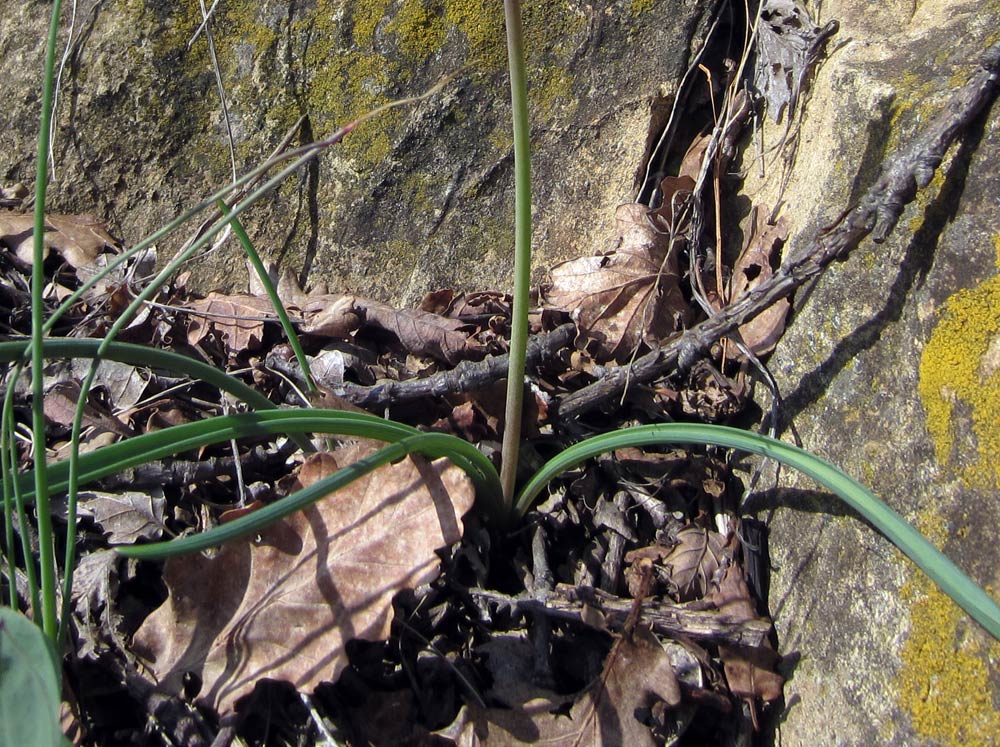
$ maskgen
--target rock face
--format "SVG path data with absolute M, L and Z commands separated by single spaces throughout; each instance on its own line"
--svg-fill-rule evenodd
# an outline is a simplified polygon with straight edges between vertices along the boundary
M 1000 154 L 1000 123 L 996 105 L 954 149 L 933 182 L 906 210 L 895 233 L 882 246 L 866 241 L 850 260 L 829 270 L 806 301 L 769 362 L 785 397 L 784 418 L 795 425 L 804 447 L 844 468 L 914 523 L 996 598 L 999 594 L 1000 384 L 996 361 L 1000 342 L 1000 240 L 997 199 L 1000 180 L 993 165 Z M 776 567 L 770 599 L 783 651 L 800 655 L 785 690 L 789 706 L 779 725 L 781 745 L 996 744 L 1000 736 L 1000 645 L 962 613 L 879 535 L 827 497 L 775 492 L 756 501 L 757 509 L 772 517 L 772 560 Z M 823 3 L 820 23 L 836 17 L 842 28 L 814 82 L 802 126 L 799 154 L 790 173 L 782 213 L 792 225 L 792 248 L 830 223 L 873 182 L 879 161 L 918 132 L 946 104 L 950 89 L 967 79 L 981 51 L 997 40 L 999 4 L 932 2 L 916 4 Z M 745 191 L 773 204 L 778 179 L 773 173 L 764 185 L 748 179 Z M 793 475 L 781 484 L 808 486 Z
M 303 114 L 308 116 L 295 141 L 318 138 L 382 102 L 424 91 L 449 72 L 458 72 L 439 95 L 367 122 L 249 212 L 246 226 L 261 250 L 308 281 L 408 305 L 434 287 L 504 288 L 512 268 L 512 164 L 501 16 L 487 0 L 225 0 L 214 26 L 240 173 L 266 156 Z M 798 299 L 794 321 L 769 362 L 785 396 L 783 417 L 808 447 L 864 482 L 925 532 L 995 597 L 1000 585 L 1000 229 L 998 225 L 1000 122 L 995 105 L 958 146 L 885 244 L 867 244 Z M 781 474 L 784 487 L 751 498 L 750 508 L 771 521 L 772 608 L 789 679 L 775 743 L 790 746 L 895 744 L 926 745 L 995 744 L 1000 732 L 1000 647 L 956 608 L 878 534 L 793 475 Z M 200 23 L 197 0 L 86 0 L 81 2 L 62 80 L 50 206 L 56 211 L 98 214 L 131 244 L 231 178 L 224 123 L 204 39 L 187 48 Z M 538 268 L 591 251 L 608 236 L 615 205 L 631 199 L 651 134 L 709 24 L 712 8 L 694 0 L 535 0 L 525 4 L 531 82 Z M 795 157 L 786 174 L 777 144 L 785 125 L 765 124 L 763 179 L 750 144 L 743 152 L 744 192 L 765 205 L 781 204 L 795 247 L 836 218 L 875 179 L 880 160 L 919 131 L 970 73 L 1000 26 L 999 2 L 829 0 L 810 7 L 816 21 L 840 20 L 841 28 L 810 88 Z M 41 56 L 49 4 L 5 3 L 0 38 L 8 96 L 0 115 L 0 167 L 4 181 L 32 182 Z M 233 245 L 202 261 L 197 274 L 202 287 L 245 283 L 245 269 Z
M 423 102 L 385 112 L 362 126 L 248 214 L 246 226 L 262 252 L 299 273 L 302 282 L 327 282 L 332 288 L 408 305 L 438 287 L 493 288 L 509 282 L 513 265 L 512 148 L 502 12 L 489 0 L 229 0 L 218 5 L 214 37 L 227 100 L 239 174 L 264 159 L 302 115 L 308 118 L 296 132 L 295 143 L 321 138 L 384 102 L 422 93 L 448 74 L 456 76 L 441 93 Z M 226 130 L 205 38 L 187 47 L 201 24 L 199 1 L 85 0 L 78 10 L 73 42 L 62 75 L 61 104 L 54 148 L 56 174 L 51 203 L 57 210 L 93 212 L 108 219 L 129 244 L 139 240 L 231 179 Z M 610 233 L 614 206 L 629 199 L 647 143 L 651 98 L 659 102 L 674 91 L 712 12 L 711 5 L 691 0 L 580 3 L 537 0 L 524 6 L 531 89 L 538 266 L 583 253 Z M 21 109 L 5 107 L 0 165 L 7 180 L 32 181 L 39 73 L 49 5 L 30 1 L 6 8 L 0 48 L 25 102 Z M 246 274 L 236 244 L 208 260 L 195 276 L 202 286 L 231 285 Z

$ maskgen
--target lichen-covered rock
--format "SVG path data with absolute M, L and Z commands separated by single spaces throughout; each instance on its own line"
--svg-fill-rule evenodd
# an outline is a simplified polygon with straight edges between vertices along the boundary
M 864 482 L 923 531 L 996 598 L 1000 595 L 1000 400 L 1000 234 L 998 230 L 1000 123 L 995 105 L 953 150 L 930 186 L 907 209 L 894 235 L 882 246 L 866 241 L 848 262 L 831 268 L 808 297 L 772 358 L 771 365 L 786 398 L 783 415 L 795 425 L 804 447 L 830 460 Z M 758 508 L 779 505 L 772 522 L 772 607 L 791 677 L 784 691 L 790 705 L 779 725 L 783 746 L 900 744 L 941 745 L 997 744 L 1000 739 L 1000 645 L 968 618 L 881 537 L 826 496 L 773 493 L 757 503 Z M 914 135 L 946 104 L 950 91 L 968 78 L 983 50 L 998 39 L 1000 4 L 993 2 L 864 3 L 839 0 L 823 3 L 821 21 L 838 18 L 842 26 L 812 87 L 781 214 L 790 222 L 793 248 L 830 223 L 872 183 L 880 160 Z M 747 191 L 766 202 L 775 200 L 782 163 L 775 157 L 762 184 L 749 160 Z M 785 128 L 771 125 L 768 143 L 775 143 Z M 812 487 L 792 477 L 790 484 Z

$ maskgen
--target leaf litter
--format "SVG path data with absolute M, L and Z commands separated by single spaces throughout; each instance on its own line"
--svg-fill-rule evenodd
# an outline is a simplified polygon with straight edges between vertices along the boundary
M 309 695 L 347 743 L 382 744 L 666 744 L 692 733 L 701 744 L 729 744 L 780 701 L 783 679 L 757 583 L 749 584 L 743 567 L 766 565 L 740 537 L 741 484 L 728 461 L 692 450 L 627 449 L 584 466 L 556 481 L 530 518 L 528 532 L 496 537 L 479 524 L 468 479 L 448 463 L 410 458 L 383 468 L 247 540 L 162 564 L 121 562 L 103 547 L 203 529 L 295 490 L 372 451 L 372 445 L 345 443 L 300 464 L 289 444 L 275 438 L 216 446 L 134 470 L 129 489 L 111 479 L 83 497 L 80 514 L 88 529 L 73 602 L 80 683 L 114 681 L 141 712 L 155 703 L 162 733 L 178 735 L 197 704 L 202 732 L 219 719 L 236 722 L 250 743 L 272 743 L 262 722 L 298 724 L 281 738 L 290 743 L 315 729 L 298 696 Z M 723 179 L 707 128 L 675 151 L 676 174 L 659 178 L 656 204 L 625 203 L 610 217 L 609 242 L 552 268 L 530 325 L 541 350 L 530 374 L 532 395 L 525 419 L 526 459 L 536 461 L 569 444 L 578 425 L 559 420 L 558 399 L 602 378 L 611 367 L 657 347 L 767 280 L 780 262 L 788 226 L 767 222 L 770 206 L 756 206 L 735 259 L 702 250 L 722 243 L 705 217 L 725 206 L 704 204 L 702 181 Z M 437 290 L 411 310 L 319 286 L 306 293 L 288 271 L 273 275 L 310 358 L 329 388 L 311 399 L 313 406 L 354 409 L 377 389 L 400 394 L 378 413 L 476 442 L 493 455 L 503 427 L 497 358 L 505 355 L 511 302 L 504 292 Z M 247 293 L 193 294 L 179 277 L 127 329 L 128 340 L 193 352 L 225 369 L 242 369 L 256 388 L 277 403 L 300 405 L 303 376 L 283 339 L 273 307 L 258 283 Z M 586 425 L 604 430 L 674 418 L 726 423 L 744 414 L 748 401 L 744 356 L 721 344 L 691 368 L 637 387 Z M 209 386 L 142 367 L 105 364 L 86 421 L 115 439 L 218 412 L 230 406 Z M 88 216 L 48 216 L 46 246 L 68 266 L 59 279 L 64 296 L 121 251 L 105 227 Z M 98 336 L 147 276 L 153 253 L 130 261 L 67 316 L 75 334 Z M 24 322 L 25 231 L 30 235 L 30 215 L 0 213 L 0 241 L 13 255 L 4 270 L 3 320 L 14 330 Z M 766 38 L 778 78 L 762 89 L 771 111 L 793 110 L 804 58 L 780 50 L 803 43 Z M 739 328 L 739 338 L 755 356 L 766 356 L 783 331 L 789 308 L 786 301 Z M 45 402 L 53 437 L 68 423 L 75 369 L 51 368 L 54 398 Z M 80 708 L 91 713 L 89 743 L 126 743 L 101 725 L 103 704 L 81 690 Z M 576 340 L 546 348 L 544 339 L 569 321 Z M 30 395 L 19 381 L 14 390 L 22 406 Z M 433 393 L 410 397 L 408 386 Z M 766 23 L 783 23 L 773 8 Z M 724 152 L 735 136 L 726 128 Z
M 439 573 L 435 550 L 460 541 L 463 516 L 473 504 L 473 491 L 465 473 L 445 460 L 431 462 L 412 456 L 399 463 L 389 465 L 320 500 L 307 509 L 269 527 L 250 543 L 227 543 L 213 556 L 194 554 L 168 559 L 163 568 L 168 600 L 143 623 L 133 639 L 134 650 L 146 661 L 161 692 L 180 694 L 185 674 L 193 673 L 203 682 L 199 701 L 225 715 L 264 678 L 287 680 L 300 689 L 312 689 L 325 680 L 334 679 L 348 665 L 344 644 L 351 639 L 381 640 L 389 636 L 392 597 L 400 590 L 428 583 Z M 377 450 L 365 443 L 311 456 L 288 486 L 290 492 L 310 485 Z

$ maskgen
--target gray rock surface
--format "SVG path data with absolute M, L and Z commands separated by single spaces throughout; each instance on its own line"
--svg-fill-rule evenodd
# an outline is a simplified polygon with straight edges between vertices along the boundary
M 996 105 L 954 149 L 931 185 L 905 211 L 896 231 L 884 245 L 865 242 L 849 261 L 828 270 L 802 308 L 769 362 L 786 398 L 785 413 L 804 444 L 865 483 L 922 530 L 996 598 L 999 594 L 1000 490 L 1000 382 L 995 369 L 1000 336 L 1000 240 L 996 160 L 1000 155 L 1000 122 Z M 1000 646 L 959 611 L 879 535 L 826 496 L 776 491 L 754 500 L 763 517 L 771 516 L 773 576 L 770 602 L 784 653 L 799 657 L 785 690 L 789 705 L 780 727 L 781 745 L 996 745 L 1000 739 Z M 798 158 L 790 172 L 782 214 L 791 222 L 793 248 L 830 222 L 873 181 L 880 159 L 917 133 L 946 103 L 950 89 L 967 79 L 981 51 L 997 40 L 1000 4 L 935 2 L 874 4 L 849 2 L 825 2 L 818 20 L 840 19 L 841 30 L 814 82 L 803 122 Z M 779 161 L 765 180 L 748 179 L 744 189 L 769 204 L 777 193 Z M 780 484 L 808 487 L 808 481 L 785 473 Z
M 245 223 L 261 250 L 308 281 L 408 305 L 434 287 L 504 288 L 511 272 L 512 166 L 500 18 L 486 0 L 314 0 L 223 0 L 215 30 L 241 172 L 266 155 L 302 113 L 317 138 L 382 101 L 423 91 L 443 75 L 468 65 L 440 95 L 365 125 L 250 213 Z M 786 398 L 784 412 L 806 447 L 845 468 L 925 531 L 976 580 L 1000 596 L 1000 229 L 998 223 L 1000 120 L 993 106 L 909 209 L 888 243 L 866 243 L 849 261 L 828 271 L 801 307 L 770 363 Z M 1000 646 L 946 600 L 887 542 L 830 498 L 785 471 L 777 488 L 754 498 L 750 505 L 771 522 L 772 608 L 790 677 L 775 742 L 785 747 L 876 744 L 947 745 L 996 744 L 1000 734 Z M 230 178 L 225 132 L 204 42 L 186 48 L 199 23 L 197 1 L 81 0 L 60 96 L 51 209 L 98 214 L 131 244 Z M 536 264 L 540 269 L 602 246 L 616 205 L 631 198 L 649 135 L 650 112 L 676 90 L 709 17 L 708 5 L 690 0 L 538 1 L 526 3 L 535 155 Z M 919 131 L 967 76 L 1000 27 L 1000 2 L 829 0 L 809 7 L 820 24 L 835 17 L 842 27 L 813 83 L 781 206 L 796 246 L 836 218 L 874 180 L 881 158 Z M 50 5 L 30 0 L 3 4 L 0 44 L 8 95 L 0 114 L 0 178 L 32 182 L 40 61 Z M 783 162 L 771 152 L 760 179 L 752 145 L 744 152 L 745 194 L 768 206 L 778 200 Z M 195 277 L 203 288 L 245 284 L 244 266 L 235 244 L 198 263 Z M 781 136 L 784 125 L 764 125 L 764 151 Z M 161 242 L 161 255 L 184 239 Z

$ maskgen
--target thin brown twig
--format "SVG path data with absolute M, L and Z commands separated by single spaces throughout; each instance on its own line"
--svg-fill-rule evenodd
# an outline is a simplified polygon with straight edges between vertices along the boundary
M 317 379 L 317 383 L 356 406 L 371 410 L 377 410 L 388 406 L 451 394 L 475 391 L 484 388 L 507 376 L 508 354 L 487 357 L 481 361 L 463 361 L 453 369 L 442 371 L 420 379 L 400 381 L 386 381 L 370 386 L 341 381 L 336 382 Z M 530 338 L 527 347 L 526 366 L 533 367 L 550 358 L 567 345 L 576 334 L 576 325 L 569 323 L 560 326 L 548 333 Z M 296 380 L 301 380 L 301 373 L 294 361 L 284 361 L 275 356 L 268 356 L 266 365 Z

